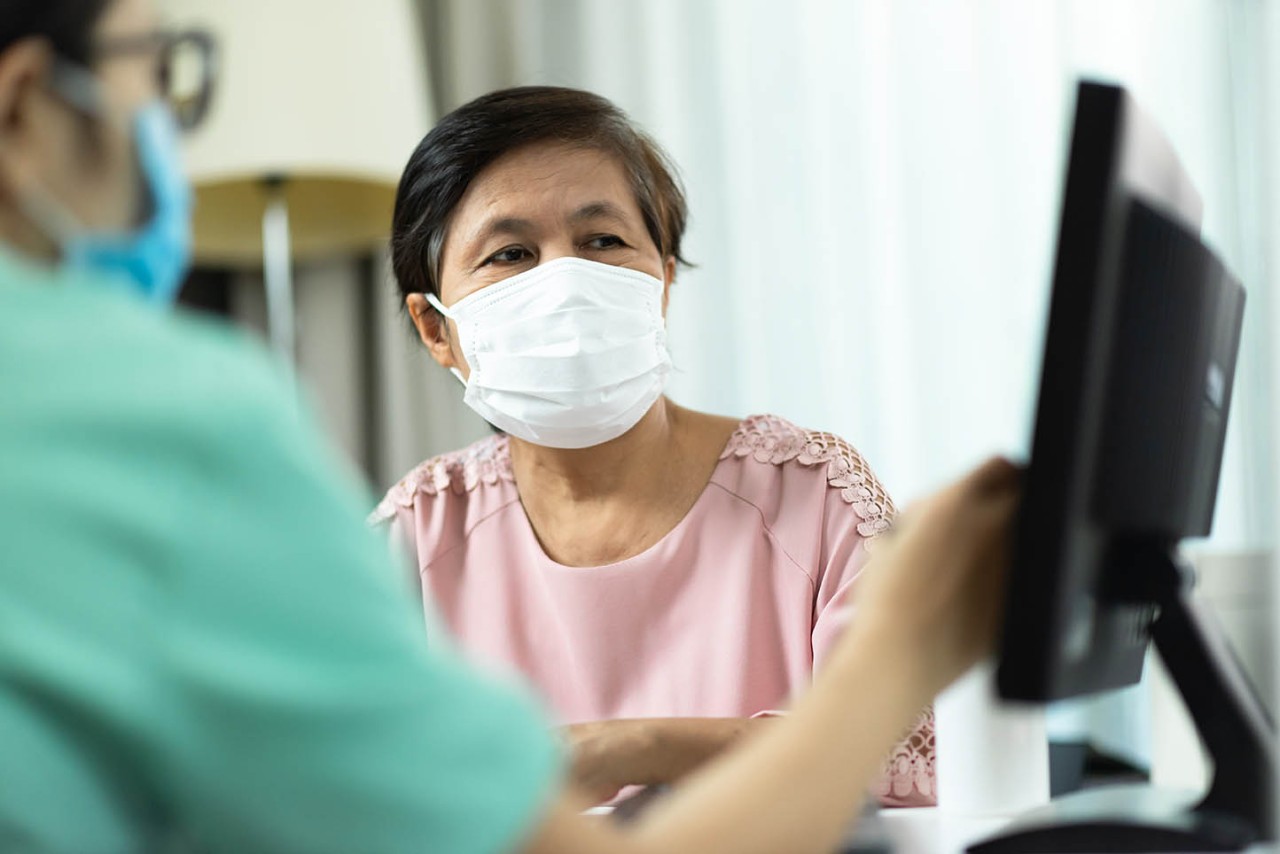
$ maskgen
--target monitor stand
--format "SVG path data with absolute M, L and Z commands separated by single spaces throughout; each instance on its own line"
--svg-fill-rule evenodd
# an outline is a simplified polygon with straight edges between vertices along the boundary
M 969 847 L 971 854 L 1013 854 L 1099 852 L 1240 851 L 1254 844 L 1275 839 L 1274 817 L 1275 731 L 1272 721 L 1211 614 L 1192 596 L 1193 573 L 1170 546 L 1135 541 L 1118 546 L 1110 559 L 1124 565 L 1107 576 L 1124 579 L 1125 589 L 1110 594 L 1128 601 L 1157 603 L 1160 613 L 1150 629 L 1153 643 L 1184 701 L 1214 767 L 1209 793 L 1197 802 L 1194 794 L 1166 792 L 1147 785 L 1106 787 L 1066 796 L 1021 817 L 1002 835 Z

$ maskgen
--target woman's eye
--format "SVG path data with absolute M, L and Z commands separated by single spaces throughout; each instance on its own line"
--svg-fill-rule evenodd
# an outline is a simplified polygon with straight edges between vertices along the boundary
M 485 264 L 496 263 L 516 263 L 525 259 L 529 254 L 527 250 L 522 247 L 516 246 L 505 248 L 493 254 L 486 260 Z
M 621 247 L 627 245 L 620 238 L 614 235 L 600 235 L 589 240 L 587 245 L 592 249 L 603 250 Z

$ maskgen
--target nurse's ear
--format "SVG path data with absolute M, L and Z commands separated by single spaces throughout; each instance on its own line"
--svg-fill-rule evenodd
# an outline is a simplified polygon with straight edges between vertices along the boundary
M 406 299 L 406 305 L 420 339 L 435 361 L 446 369 L 457 367 L 467 373 L 461 354 L 455 352 L 453 342 L 457 340 L 456 330 L 449 329 L 449 321 L 445 320 L 431 305 L 423 294 L 410 294 Z
M 0 227 L 8 238 L 19 245 L 30 242 L 31 235 L 6 234 L 18 227 L 23 218 L 15 215 L 20 200 L 31 183 L 40 179 L 48 168 L 50 120 L 60 118 L 52 114 L 54 105 L 46 93 L 48 76 L 53 59 L 52 49 L 46 40 L 35 38 L 27 38 L 14 43 L 0 53 Z

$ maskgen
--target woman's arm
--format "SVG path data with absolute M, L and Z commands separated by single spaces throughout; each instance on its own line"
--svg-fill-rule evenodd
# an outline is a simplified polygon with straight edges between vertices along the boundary
M 770 721 L 745 718 L 646 718 L 597 721 L 568 725 L 560 731 L 570 748 L 571 762 L 570 782 L 596 802 L 606 801 L 627 785 L 654 785 L 678 781 L 754 731 L 771 725 Z
M 927 698 L 923 676 L 904 651 L 886 658 L 880 640 L 868 632 L 857 648 L 827 668 L 808 697 L 799 704 L 788 719 L 772 722 L 771 729 L 691 778 L 679 791 L 651 808 L 629 834 L 605 825 L 588 827 L 574 812 L 577 802 L 570 800 L 555 807 L 526 850 L 531 854 L 590 852 L 721 852 L 737 854 L 832 851 L 864 801 L 869 784 L 879 772 L 883 755 L 901 735 L 902 725 Z M 876 691 L 858 690 L 874 683 Z
M 594 852 L 732 852 L 736 854 L 832 851 L 856 813 L 884 755 L 910 723 L 919 708 L 990 649 L 1001 604 L 1006 532 L 1017 498 L 1017 471 L 1007 463 L 993 461 L 909 513 L 878 553 L 861 595 L 866 610 L 840 641 L 810 692 L 785 720 L 778 721 L 730 755 L 694 774 L 679 792 L 653 808 L 629 831 L 577 818 L 573 800 L 555 804 L 525 846 L 528 854 Z

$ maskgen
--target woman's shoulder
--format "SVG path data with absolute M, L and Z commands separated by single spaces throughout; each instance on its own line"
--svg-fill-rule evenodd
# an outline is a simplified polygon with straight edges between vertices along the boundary
M 865 537 L 872 537 L 888 528 L 896 511 L 889 494 L 861 453 L 848 441 L 833 433 L 803 428 L 776 414 L 752 415 L 742 420 L 728 441 L 721 455 L 721 466 L 737 464 L 743 471 L 744 479 L 775 496 L 780 495 L 776 481 L 788 478 L 810 481 L 814 490 L 822 492 L 825 503 L 834 497 L 852 510 L 858 521 L 858 532 Z
M 403 509 L 444 500 L 467 500 L 476 491 L 515 485 L 507 436 L 499 434 L 478 441 L 462 449 L 437 456 L 422 462 L 391 487 L 369 517 L 369 524 L 378 524 L 393 518 Z

